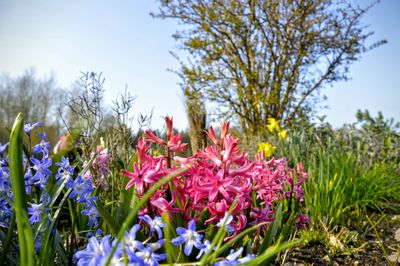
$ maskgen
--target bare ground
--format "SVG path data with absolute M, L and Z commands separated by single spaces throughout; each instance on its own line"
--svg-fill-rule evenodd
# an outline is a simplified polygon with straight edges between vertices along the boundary
M 400 257 L 396 262 L 396 257 L 400 251 L 400 240 L 395 240 L 395 233 L 400 227 L 400 213 L 394 213 L 380 214 L 375 213 L 371 215 L 371 221 L 376 227 L 369 226 L 367 231 L 358 234 L 357 240 L 347 242 L 343 248 L 332 249 L 320 241 L 310 242 L 302 246 L 293 249 L 280 257 L 279 261 L 276 265 L 294 266 L 307 265 L 370 265 L 374 266 L 387 265 L 400 265 Z M 400 231 L 398 231 L 398 239 Z

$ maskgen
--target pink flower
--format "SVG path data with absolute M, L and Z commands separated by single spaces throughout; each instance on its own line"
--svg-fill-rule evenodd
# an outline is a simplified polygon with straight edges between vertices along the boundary
M 224 139 L 226 136 L 229 129 L 230 123 L 228 122 L 225 122 L 221 123 L 221 139 Z
M 134 170 L 135 171 L 131 172 L 125 169 L 121 171 L 123 174 L 131 179 L 126 186 L 126 189 L 130 188 L 131 186 L 136 185 L 136 189 L 139 195 L 142 196 L 144 189 L 145 184 L 152 184 L 158 181 L 160 177 L 164 175 L 164 172 L 162 166 L 162 160 L 159 160 L 156 164 L 152 163 L 145 163 L 139 169 L 139 166 L 135 161 L 134 166 Z
M 148 138 L 147 141 L 159 144 L 160 145 L 164 145 L 166 144 L 165 141 L 160 138 L 159 139 L 156 135 L 155 137 L 154 133 L 149 129 L 145 131 L 145 134 L 147 137 Z
M 166 126 L 167 142 L 162 139 L 157 137 L 151 130 L 146 130 L 144 134 L 148 137 L 147 141 L 161 145 L 166 145 L 169 151 L 172 152 L 183 152 L 184 150 L 188 145 L 188 143 L 182 143 L 181 140 L 181 135 L 179 134 L 175 134 L 173 131 L 173 121 L 171 117 L 166 116 L 165 120 L 166 122 Z M 167 157 L 169 156 L 168 154 Z
M 176 134 L 172 133 L 170 136 L 170 138 L 167 144 L 167 146 L 170 150 L 172 152 L 183 152 L 184 150 L 188 145 L 188 143 L 183 143 L 181 142 L 181 138 L 180 134 Z
M 215 132 L 212 126 L 210 126 L 207 132 L 207 134 L 208 136 L 215 145 L 219 145 L 220 141 L 219 140 L 216 136 Z
M 172 198 L 170 202 L 169 202 L 159 194 L 163 194 L 164 192 L 160 190 L 157 194 L 156 192 L 152 197 L 150 201 L 152 206 L 156 207 L 158 211 L 158 212 L 161 216 L 163 212 L 169 213 L 174 212 L 172 213 L 177 213 L 181 212 L 181 210 L 173 207 L 176 201 L 176 195 L 172 190 L 171 192 Z
M 173 120 L 172 116 L 171 118 L 168 116 L 165 117 L 166 126 L 166 130 L 167 138 L 173 133 Z
M 145 141 L 141 138 L 140 139 L 139 137 L 137 146 L 138 161 L 139 165 L 140 165 L 149 159 L 150 156 L 147 154 L 150 148 L 150 145 L 147 145 Z
M 269 206 L 264 207 L 266 208 L 252 208 L 250 215 L 251 218 L 254 219 L 253 221 L 249 223 L 252 226 L 259 224 L 263 222 L 271 222 L 275 219 L 273 217 L 274 211 L 270 210 Z

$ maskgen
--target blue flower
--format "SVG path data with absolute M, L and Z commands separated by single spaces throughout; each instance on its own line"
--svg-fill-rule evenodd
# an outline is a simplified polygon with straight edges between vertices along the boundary
M 172 239 L 171 243 L 175 245 L 182 245 L 184 242 L 185 244 L 184 252 L 186 256 L 190 255 L 194 246 L 198 249 L 203 249 L 207 247 L 205 245 L 201 243 L 203 236 L 199 234 L 195 231 L 196 229 L 196 225 L 195 220 L 191 220 L 188 225 L 188 229 L 181 227 L 177 227 L 176 231 L 179 236 L 176 238 Z
M 31 168 L 27 168 L 24 176 L 25 184 L 26 194 L 29 195 L 31 194 L 32 190 L 32 186 L 34 185 L 34 181 L 32 173 Z
M 126 252 L 128 260 L 128 265 L 137 266 L 147 266 L 144 260 L 140 257 L 136 255 L 135 251 L 132 250 L 128 248 L 127 247 Z M 123 265 L 125 265 L 124 263 Z
M 24 125 L 24 131 L 29 137 L 30 135 L 32 130 L 36 127 L 40 127 L 44 124 L 42 122 L 39 122 L 35 123 L 33 125 L 29 124 L 30 123 Z
M 146 215 L 139 217 L 139 219 L 145 221 L 150 227 L 150 236 L 152 236 L 155 230 L 156 232 L 157 230 L 158 237 L 161 238 L 163 237 L 163 233 L 161 228 L 165 227 L 166 226 L 165 223 L 163 223 L 160 216 L 155 216 L 155 218 L 153 220 L 149 215 Z
M 0 141 L 0 154 L 2 157 L 6 149 L 9 145 L 9 143 L 7 143 L 3 145 L 2 144 Z
M 11 190 L 11 182 L 8 168 L 4 167 L 0 167 L 0 191 L 6 194 Z
M 30 159 L 33 164 L 32 168 L 36 171 L 34 176 L 31 178 L 35 181 L 35 185 L 39 185 L 41 187 L 45 187 L 47 183 L 48 174 L 49 175 L 53 174 L 52 173 L 48 168 L 52 165 L 52 161 L 51 158 L 45 157 L 41 160 L 31 157 Z
M 152 243 L 148 243 L 148 247 L 149 245 L 154 251 L 159 249 L 165 244 L 166 240 L 165 239 L 161 239 L 156 242 Z
M 94 206 L 94 201 L 98 199 L 98 197 L 96 196 L 92 196 L 92 195 L 88 193 L 84 195 L 83 198 L 79 197 L 77 201 L 78 203 L 82 203 L 84 204 L 86 208 L 91 208 L 89 207 Z
M 97 226 L 98 224 L 97 218 L 101 216 L 100 215 L 98 211 L 95 206 L 92 206 L 88 209 L 86 209 L 81 212 L 82 214 L 87 215 L 89 219 L 88 222 L 88 226 L 90 226 L 94 224 L 94 226 Z
M 41 237 L 39 234 L 35 239 L 34 243 L 34 247 L 36 252 L 39 252 L 40 249 L 42 244 Z
M 61 160 L 62 160 L 61 162 L 57 162 L 56 165 L 59 166 L 58 172 L 55 176 L 56 180 L 58 180 L 58 185 L 59 185 L 65 180 L 70 180 L 73 175 L 74 171 L 74 167 L 71 166 L 68 159 L 63 156 L 62 156 Z
M 48 150 L 50 146 L 50 143 L 46 141 L 47 133 L 45 132 L 41 133 L 43 134 L 39 134 L 36 136 L 41 136 L 42 138 L 41 142 L 38 144 L 34 146 L 33 150 L 33 154 L 43 153 L 44 156 L 48 156 Z
M 140 230 L 140 226 L 137 224 L 135 224 L 130 230 L 129 232 L 125 232 L 124 242 L 127 249 L 134 251 L 136 251 L 139 247 L 143 248 L 143 243 L 137 240 L 136 239 L 136 235 L 139 230 Z
M 205 248 L 201 249 L 198 255 L 197 255 L 196 259 L 200 259 L 203 254 L 207 254 L 211 249 L 212 248 L 211 243 L 209 240 L 205 240 L 205 243 L 204 241 Z
M 233 266 L 241 264 L 244 264 L 255 258 L 255 255 L 251 254 L 249 254 L 246 256 L 242 258 L 238 259 L 238 257 L 242 254 L 243 250 L 243 247 L 240 247 L 235 253 L 234 250 L 232 250 L 230 251 L 230 255 L 227 256 L 226 259 L 224 259 L 215 263 L 214 266 Z
M 28 208 L 28 214 L 32 216 L 30 218 L 29 220 L 30 224 L 34 224 L 40 222 L 43 215 L 44 215 L 48 214 L 49 210 L 46 206 L 48 204 L 43 203 L 37 204 L 32 203 L 31 205 L 32 206 Z
M 69 194 L 69 198 L 74 198 L 77 194 L 78 196 L 78 202 L 86 202 L 86 197 L 94 190 L 92 185 L 90 181 L 90 179 L 85 180 L 80 175 L 74 180 L 70 179 L 64 184 L 68 187 L 73 189 L 70 195 Z
M 155 266 L 159 265 L 158 262 L 158 261 L 165 260 L 167 256 L 164 252 L 164 254 L 159 254 L 155 252 L 153 248 L 149 245 L 141 247 L 139 247 L 139 251 L 136 252 L 136 256 L 140 258 L 144 261 L 146 265 Z
M 74 257 L 78 260 L 77 263 L 78 266 L 99 265 L 101 264 L 103 260 L 108 258 L 108 256 L 111 251 L 110 235 L 106 235 L 108 236 L 103 237 L 100 243 L 98 241 L 95 237 L 91 237 L 88 244 L 85 249 L 76 252 Z
M 9 223 L 10 220 L 13 212 L 12 207 L 8 200 L 7 200 L 0 195 L 0 225 L 3 226 L 8 227 Z
M 227 212 L 225 212 L 225 214 L 223 218 L 218 222 L 216 226 L 218 227 L 222 227 L 223 226 L 226 231 L 231 234 L 232 233 L 235 231 L 234 227 L 230 225 L 233 219 L 232 215 L 228 215 L 230 214 Z

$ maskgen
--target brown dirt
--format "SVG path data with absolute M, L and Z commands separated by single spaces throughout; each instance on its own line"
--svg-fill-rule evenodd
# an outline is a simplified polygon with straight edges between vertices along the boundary
M 367 232 L 360 233 L 357 241 L 350 241 L 345 244 L 345 248 L 340 251 L 333 251 L 324 244 L 319 241 L 315 242 L 310 242 L 302 246 L 293 249 L 285 254 L 281 254 L 279 261 L 276 265 L 294 266 L 307 265 L 371 265 L 375 266 L 386 265 L 400 265 L 400 263 L 391 262 L 387 257 L 400 251 L 400 242 L 394 239 L 396 230 L 400 228 L 400 214 L 389 213 L 376 225 L 376 232 L 371 227 Z M 372 216 L 372 222 L 377 223 L 383 215 L 374 213 Z

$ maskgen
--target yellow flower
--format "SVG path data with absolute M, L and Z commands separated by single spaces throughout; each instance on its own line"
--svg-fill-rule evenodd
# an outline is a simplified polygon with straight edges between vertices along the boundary
M 276 119 L 272 118 L 268 118 L 267 121 L 268 122 L 267 126 L 268 130 L 272 133 L 274 131 L 275 131 L 279 132 L 280 130 L 279 122 Z
M 272 156 L 275 151 L 276 147 L 272 145 L 269 143 L 260 142 L 258 145 L 258 152 L 264 152 L 264 154 L 267 158 L 268 157 Z
M 281 130 L 278 134 L 278 136 L 282 141 L 286 139 L 287 137 L 287 130 Z

